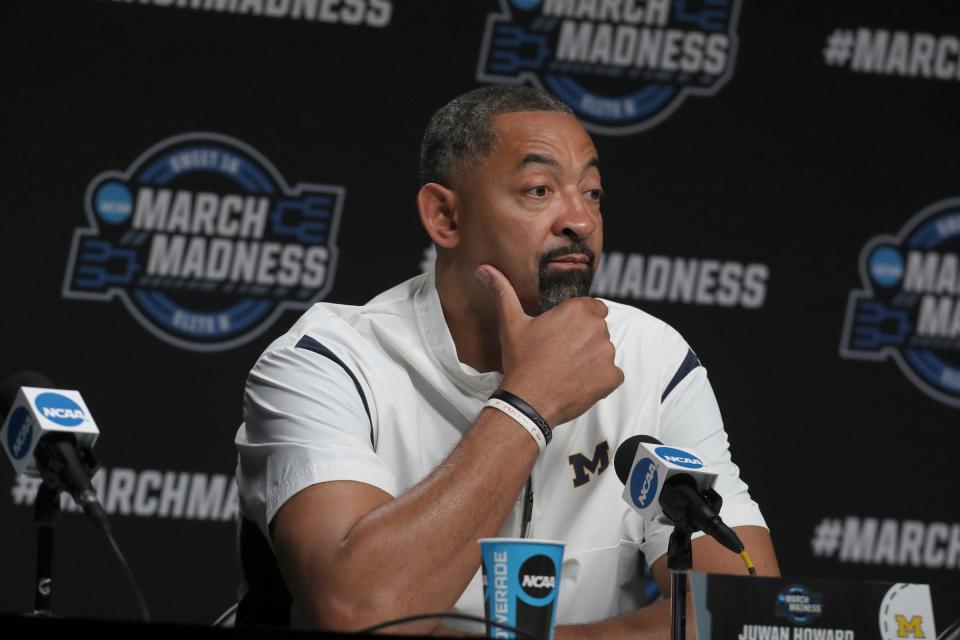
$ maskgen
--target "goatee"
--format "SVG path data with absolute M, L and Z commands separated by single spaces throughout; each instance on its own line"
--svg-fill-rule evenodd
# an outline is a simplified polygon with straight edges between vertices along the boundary
M 583 242 L 578 242 L 571 245 L 552 250 L 543 255 L 540 260 L 539 273 L 539 312 L 542 313 L 555 307 L 567 299 L 577 297 L 589 295 L 594 275 L 595 255 L 591 249 Z M 581 254 L 587 257 L 586 268 L 568 269 L 550 268 L 550 262 L 566 255 Z

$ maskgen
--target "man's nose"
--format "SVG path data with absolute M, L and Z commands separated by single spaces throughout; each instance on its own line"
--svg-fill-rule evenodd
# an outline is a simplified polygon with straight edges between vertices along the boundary
M 599 224 L 597 214 L 586 199 L 585 193 L 569 194 L 563 201 L 563 209 L 555 220 L 553 232 L 556 234 L 579 239 L 589 237 Z

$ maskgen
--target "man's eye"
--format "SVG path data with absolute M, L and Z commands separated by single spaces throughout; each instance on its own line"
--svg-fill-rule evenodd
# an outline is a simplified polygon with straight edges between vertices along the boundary
M 528 190 L 528 193 L 533 196 L 538 198 L 542 198 L 547 196 L 550 190 L 545 186 L 541 185 L 535 187 Z
M 587 192 L 589 198 L 595 201 L 600 201 L 604 192 L 600 189 L 592 189 Z

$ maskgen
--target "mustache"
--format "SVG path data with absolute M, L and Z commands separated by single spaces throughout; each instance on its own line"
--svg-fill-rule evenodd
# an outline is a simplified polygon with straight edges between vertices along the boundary
M 567 255 L 576 254 L 582 254 L 587 257 L 589 268 L 593 269 L 595 262 L 595 255 L 591 248 L 586 243 L 579 241 L 566 246 L 553 249 L 541 256 L 540 263 L 541 269 L 545 268 L 549 262 Z

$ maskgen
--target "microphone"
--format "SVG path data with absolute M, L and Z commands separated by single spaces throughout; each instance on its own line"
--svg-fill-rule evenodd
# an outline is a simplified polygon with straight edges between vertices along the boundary
M 80 393 L 75 390 L 56 389 L 47 377 L 34 372 L 22 372 L 7 379 L 0 390 L 0 419 L 4 420 L 0 434 L 0 441 L 17 474 L 40 477 L 54 490 L 65 489 L 102 531 L 109 532 L 110 528 L 106 513 L 99 501 L 90 478 L 99 465 L 91 450 L 100 433 Z
M 617 448 L 614 464 L 617 475 L 625 486 L 623 497 L 645 520 L 670 525 L 691 531 L 702 531 L 738 555 L 744 550 L 744 546 L 735 533 L 721 519 L 718 514 L 723 498 L 713 489 L 718 475 L 710 471 L 699 455 L 691 450 L 667 446 L 655 438 L 645 435 L 636 435 L 630 437 Z

